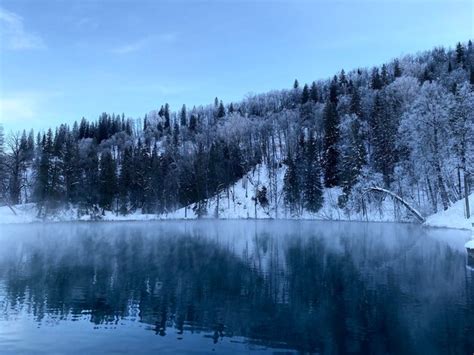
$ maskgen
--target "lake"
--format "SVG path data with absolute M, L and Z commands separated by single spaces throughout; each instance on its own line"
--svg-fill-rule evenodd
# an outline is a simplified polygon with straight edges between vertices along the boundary
M 463 244 L 471 237 L 469 232 L 444 229 L 429 229 L 407 224 L 294 221 L 169 221 L 165 222 L 137 222 L 6 225 L 0 227 L 0 354 L 39 354 L 170 353 L 291 353 L 295 352 L 333 354 L 357 353 L 368 354 L 469 354 L 474 352 L 474 270 L 470 264 Z

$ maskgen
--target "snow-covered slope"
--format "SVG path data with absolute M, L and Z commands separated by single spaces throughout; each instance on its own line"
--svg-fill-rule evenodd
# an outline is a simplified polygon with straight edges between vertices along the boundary
M 201 218 L 242 219 L 252 218 L 263 219 L 304 219 L 329 220 L 375 221 L 379 222 L 412 221 L 412 217 L 406 209 L 394 203 L 392 199 L 387 196 L 381 203 L 368 205 L 365 214 L 352 212 L 339 208 L 337 201 L 341 192 L 339 188 L 324 189 L 324 205 L 316 214 L 303 210 L 293 214 L 285 207 L 282 188 L 285 171 L 284 167 L 279 169 L 274 180 L 270 181 L 268 168 L 263 164 L 258 166 L 228 189 L 215 196 L 207 201 L 206 214 Z M 464 200 L 457 202 L 446 211 L 442 211 L 427 218 L 426 226 L 469 229 L 474 221 L 473 217 L 468 220 L 464 218 Z M 125 216 L 119 215 L 107 210 L 100 220 L 117 221 L 135 221 L 169 219 L 194 219 L 198 217 L 193 204 L 170 213 L 161 215 L 149 214 L 143 214 L 139 211 Z M 34 204 L 13 206 L 16 214 L 7 206 L 0 207 L 0 223 L 19 223 L 38 222 L 43 220 L 37 218 L 37 212 Z M 55 215 L 48 217 L 47 221 L 59 221 L 92 220 L 88 215 L 78 217 L 77 208 L 70 208 L 65 210 L 58 211 Z M 269 205 L 264 207 L 255 201 L 256 190 L 266 186 Z M 470 197 L 470 204 L 474 211 L 474 193 Z
M 270 174 L 266 165 L 262 163 L 229 188 L 228 192 L 224 191 L 208 200 L 207 213 L 203 218 L 240 219 L 245 218 L 272 219 L 301 219 L 334 220 L 373 221 L 381 222 L 386 221 L 411 221 L 412 217 L 404 210 L 395 205 L 391 199 L 387 198 L 379 205 L 368 206 L 366 214 L 347 211 L 338 207 L 338 198 L 342 193 L 340 188 L 324 189 L 324 205 L 316 214 L 305 210 L 292 214 L 285 205 L 283 195 L 283 182 L 285 171 L 284 167 L 280 168 L 276 175 L 276 183 L 269 178 Z M 192 219 L 198 217 L 193 209 L 194 204 L 162 216 L 162 218 Z M 264 185 L 267 189 L 269 204 L 266 208 L 255 202 L 256 189 L 261 189 Z
M 425 225 L 435 227 L 457 228 L 460 229 L 471 229 L 474 222 L 474 194 L 469 195 L 469 202 L 471 210 L 471 215 L 470 219 L 465 219 L 465 200 L 463 199 L 458 201 L 451 206 L 445 211 L 441 211 L 428 217 L 426 220 Z

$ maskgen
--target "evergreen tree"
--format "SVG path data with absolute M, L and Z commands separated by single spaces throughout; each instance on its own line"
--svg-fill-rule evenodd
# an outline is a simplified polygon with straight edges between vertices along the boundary
M 301 97 L 301 104 L 305 104 L 309 101 L 310 97 L 310 93 L 309 88 L 307 84 L 305 84 L 303 88 L 302 94 Z
M 371 78 L 371 86 L 373 90 L 378 90 L 382 89 L 382 81 L 380 77 L 379 70 L 376 66 L 374 69 L 373 67 Z
M 165 132 L 169 133 L 171 128 L 170 123 L 170 116 L 169 107 L 168 103 L 166 103 L 163 111 L 164 123 L 163 127 Z
M 336 104 L 330 101 L 326 103 L 323 114 L 324 134 L 323 149 L 324 147 L 324 181 L 326 187 L 333 187 L 338 185 L 339 179 L 339 153 L 338 149 L 339 135 L 339 120 L 336 108 Z
M 173 145 L 176 147 L 178 147 L 180 134 L 180 131 L 178 123 L 175 120 L 173 127 Z
M 83 181 L 84 190 L 86 193 L 81 197 L 83 198 L 81 204 L 86 210 L 98 204 L 99 200 L 99 196 L 98 189 L 100 181 L 99 180 L 99 161 L 96 146 L 90 143 L 86 149 L 86 155 L 83 161 L 83 172 L 84 170 Z
M 225 108 L 222 101 L 221 100 L 218 106 L 217 114 L 217 118 L 221 118 L 225 116 Z
M 62 173 L 64 180 L 65 190 L 66 194 L 65 198 L 67 202 L 72 203 L 78 203 L 80 200 L 80 189 L 82 182 L 82 177 L 80 163 L 80 156 L 78 143 L 72 135 L 68 135 L 65 145 L 65 150 L 63 158 Z
M 284 191 L 284 199 L 286 204 L 289 208 L 291 213 L 293 214 L 297 213 L 300 200 L 300 189 L 297 168 L 295 163 L 291 156 L 288 156 L 286 160 L 287 168 L 284 178 L 283 193 Z
M 310 99 L 315 103 L 319 101 L 319 94 L 318 89 L 316 83 L 317 82 L 313 82 L 311 86 L 310 93 Z
M 116 192 L 117 188 L 116 165 L 110 150 L 106 150 L 101 153 L 100 157 L 99 180 L 99 206 L 104 210 L 112 210 Z
M 311 133 L 308 141 L 305 146 L 305 167 L 303 179 L 303 191 L 304 207 L 309 211 L 315 213 L 322 207 L 324 199 L 323 198 L 323 190 L 321 182 L 321 175 L 319 163 L 317 157 L 317 152 L 316 141 Z
M 197 126 L 197 119 L 195 114 L 193 112 L 190 117 L 189 126 L 190 131 L 195 132 L 196 132 Z
M 456 61 L 458 64 L 459 65 L 463 65 L 464 63 L 464 46 L 459 42 L 458 41 L 456 48 Z
M 180 118 L 180 124 L 182 127 L 187 125 L 187 118 L 186 107 L 183 103 L 182 109 L 181 107 Z
M 123 155 L 118 182 L 119 200 L 119 205 L 120 213 L 124 215 L 128 213 L 128 209 L 130 198 L 130 192 L 134 176 L 133 155 L 131 147 L 127 147 L 124 152 Z
M 350 113 L 354 114 L 361 118 L 362 115 L 362 109 L 360 95 L 358 89 L 352 85 L 350 87 L 351 102 L 350 100 Z
M 340 183 L 343 189 L 343 196 L 338 200 L 341 207 L 345 206 L 353 186 L 357 183 L 359 177 L 360 177 L 363 166 L 367 163 L 366 158 L 366 151 L 361 128 L 360 121 L 357 115 L 353 114 L 349 116 L 346 116 L 345 129 L 343 136 L 343 140 L 341 156 L 341 168 Z
M 373 111 L 371 119 L 369 121 L 371 132 L 372 158 L 372 163 L 376 171 L 382 173 L 386 187 L 389 187 L 392 180 L 393 171 L 397 158 L 395 147 L 395 139 L 397 128 L 390 116 L 389 105 L 387 101 L 381 94 L 377 93 L 375 97 Z
M 51 162 L 52 140 L 51 138 L 48 141 L 45 135 L 43 136 L 40 149 L 41 149 L 39 161 L 35 173 L 36 177 L 35 182 L 35 198 L 38 205 L 38 215 L 42 215 L 46 212 L 48 199 L 50 191 L 50 166 Z M 48 133 L 51 133 L 51 137 L 52 132 L 49 129 Z
M 394 63 L 394 77 L 397 78 L 402 76 L 402 71 L 400 67 L 400 64 L 398 60 L 395 60 Z

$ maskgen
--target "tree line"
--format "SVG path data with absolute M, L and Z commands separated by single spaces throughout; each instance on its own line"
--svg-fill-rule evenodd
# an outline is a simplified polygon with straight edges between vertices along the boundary
M 454 49 L 437 48 L 417 55 L 398 58 L 379 67 L 357 69 L 347 73 L 343 70 L 332 78 L 302 85 L 296 80 L 290 89 L 248 96 L 241 101 L 225 104 L 216 97 L 213 104 L 188 109 L 184 104 L 176 113 L 166 104 L 138 119 L 104 113 L 94 122 L 85 119 L 42 132 L 11 133 L 6 138 L 0 128 L 0 194 L 3 202 L 10 205 L 35 202 L 40 216 L 46 216 L 65 206 L 75 206 L 83 214 L 97 214 L 107 210 L 124 215 L 137 211 L 144 213 L 167 213 L 184 206 L 191 206 L 200 217 L 208 213 L 208 200 L 217 194 L 225 194 L 232 200 L 233 184 L 261 164 L 266 165 L 268 174 L 254 190 L 256 204 L 277 206 L 282 199 L 286 211 L 293 215 L 300 215 L 305 211 L 316 212 L 323 206 L 325 189 L 334 188 L 338 193 L 338 206 L 347 211 L 360 211 L 369 202 L 363 192 L 373 185 L 391 190 L 426 213 L 435 212 L 470 194 L 474 155 L 474 51 L 470 42 L 457 44 Z M 279 182 L 278 173 L 284 171 L 283 182 Z

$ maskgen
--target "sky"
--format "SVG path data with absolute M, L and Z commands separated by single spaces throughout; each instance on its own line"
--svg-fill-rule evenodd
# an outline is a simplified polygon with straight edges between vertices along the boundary
M 183 103 L 189 106 L 212 103 L 216 96 L 226 103 L 240 100 L 248 94 L 292 87 L 295 77 L 302 83 L 329 77 L 340 71 L 381 64 L 401 55 L 412 54 L 438 46 L 453 47 L 458 42 L 474 38 L 474 2 L 470 0 L 379 0 L 311 1 L 299 0 L 277 1 L 223 0 L 219 1 L 85 0 L 0 0 L 0 121 L 7 132 L 28 129 L 43 130 L 61 123 L 71 123 L 84 117 L 94 120 L 103 112 L 124 114 L 128 117 L 140 117 L 167 102 L 177 111 Z

